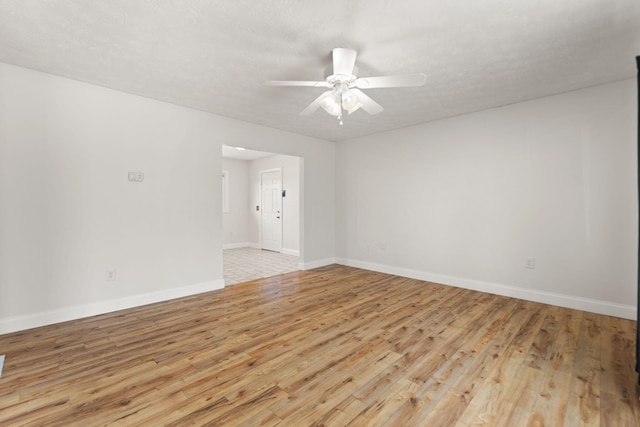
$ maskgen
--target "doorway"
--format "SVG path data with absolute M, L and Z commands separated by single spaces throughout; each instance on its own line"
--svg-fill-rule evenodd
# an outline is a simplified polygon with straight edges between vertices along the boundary
M 299 157 L 241 149 L 222 145 L 223 209 L 223 259 L 224 276 L 226 285 L 267 277 L 297 270 L 300 263 L 300 250 L 302 238 L 303 211 L 301 205 L 303 189 L 302 175 L 303 159 Z

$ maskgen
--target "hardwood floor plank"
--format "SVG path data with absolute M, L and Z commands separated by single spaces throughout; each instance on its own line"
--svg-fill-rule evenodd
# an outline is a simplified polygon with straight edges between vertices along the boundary
M 528 409 L 533 394 L 527 392 L 527 387 L 531 387 L 538 382 L 538 371 L 525 365 L 527 354 L 525 349 L 529 349 L 544 321 L 547 308 L 540 305 L 533 305 L 530 311 L 520 318 L 522 325 L 510 343 L 499 356 L 488 378 L 480 385 L 467 410 L 461 415 L 460 422 L 464 425 L 496 426 L 501 425 L 527 425 L 515 423 L 515 418 L 522 417 L 523 407 L 528 419 Z
M 445 353 L 439 358 L 427 358 L 423 364 L 429 371 L 421 370 L 420 378 L 427 378 L 419 384 L 411 400 L 407 401 L 393 417 L 392 422 L 406 422 L 413 425 L 429 425 L 428 418 L 434 413 L 439 413 L 438 407 L 447 401 L 446 411 L 449 417 L 455 414 L 455 419 L 448 420 L 452 423 L 458 419 L 472 398 L 473 388 L 470 383 L 468 374 L 474 369 L 475 362 L 483 358 L 478 356 L 478 351 L 485 352 L 486 343 L 490 342 L 492 337 L 500 331 L 516 310 L 517 304 L 516 300 L 506 300 L 493 297 L 486 299 L 490 314 L 482 316 L 483 322 L 479 322 L 477 317 L 468 322 L 464 332 L 451 339 L 455 352 L 450 355 Z M 458 392 L 454 387 L 464 389 Z
M 569 399 L 564 422 L 567 427 L 575 426 L 596 427 L 600 426 L 600 378 L 601 326 L 601 317 L 589 313 L 584 313 L 579 340 L 577 345 Z
M 573 311 L 561 310 L 564 315 L 557 315 L 557 319 L 563 319 L 557 333 L 555 342 L 548 346 L 547 356 L 542 360 L 537 361 L 535 368 L 540 367 L 541 385 L 530 391 L 537 393 L 536 399 L 533 405 L 529 424 L 540 422 L 544 425 L 562 425 L 565 419 L 567 410 L 566 403 L 569 398 L 570 387 L 575 363 L 575 354 L 578 342 L 579 331 L 583 313 Z
M 638 413 L 638 389 L 635 381 L 636 377 L 632 373 L 635 368 L 633 357 L 634 345 L 634 335 L 630 329 L 630 321 L 609 317 L 602 317 L 603 334 L 601 352 L 601 391 L 600 396 L 601 408 L 600 415 L 601 424 L 605 425 L 634 426 L 640 425 L 640 417 Z
M 0 426 L 154 426 L 158 425 L 371 426 L 381 425 L 487 427 L 524 425 L 583 426 L 640 426 L 640 415 L 634 358 L 635 322 L 336 265 L 239 284 L 217 291 L 55 325 L 0 336 L 0 347 L 7 356 L 0 384 Z
M 358 417 L 351 422 L 350 425 L 363 427 L 375 425 L 394 425 L 390 419 L 391 415 L 395 413 L 397 409 L 407 402 L 414 402 L 413 395 L 418 388 L 417 384 L 407 379 L 403 379 L 393 383 L 389 388 L 385 389 L 385 394 L 371 404 L 364 410 L 358 414 Z

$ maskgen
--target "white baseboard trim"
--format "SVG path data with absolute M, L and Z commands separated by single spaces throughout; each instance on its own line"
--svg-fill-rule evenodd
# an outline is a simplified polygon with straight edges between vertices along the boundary
M 298 264 L 298 269 L 301 270 L 307 270 L 326 266 L 337 263 L 335 258 L 327 258 L 325 259 L 301 263 Z
M 476 280 L 463 278 L 416 270 L 343 258 L 336 258 L 335 262 L 339 264 L 395 275 L 473 290 L 547 304 L 612 316 L 627 319 L 635 320 L 637 315 L 636 306 L 626 305 L 568 295 L 511 286 Z
M 246 245 L 249 247 L 257 249 L 261 249 L 261 247 L 259 243 L 256 243 L 250 242 Z
M 237 248 L 250 247 L 251 244 L 248 242 L 242 242 L 238 243 L 231 243 L 225 244 L 223 245 L 223 249 L 233 249 Z
M 0 334 L 4 334 L 53 324 L 116 311 L 197 294 L 224 288 L 224 279 L 220 279 L 145 294 L 137 295 L 95 303 L 31 314 L 0 319 Z
M 299 250 L 290 249 L 284 248 L 282 248 L 281 253 L 286 255 L 299 256 Z

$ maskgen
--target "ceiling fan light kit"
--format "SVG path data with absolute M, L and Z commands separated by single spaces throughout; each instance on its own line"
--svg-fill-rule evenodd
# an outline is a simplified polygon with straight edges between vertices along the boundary
M 383 107 L 359 89 L 405 87 L 416 87 L 424 85 L 427 77 L 422 73 L 402 75 L 359 78 L 353 73 L 357 71 L 355 64 L 357 54 L 355 50 L 344 48 L 336 48 L 332 50 L 333 74 L 326 77 L 325 81 L 267 81 L 264 85 L 275 86 L 300 86 L 329 88 L 330 90 L 324 92 L 303 110 L 299 115 L 309 115 L 320 107 L 329 114 L 336 117 L 341 125 L 343 124 L 342 116 L 344 111 L 351 114 L 361 108 L 369 114 L 374 115 L 383 111 Z

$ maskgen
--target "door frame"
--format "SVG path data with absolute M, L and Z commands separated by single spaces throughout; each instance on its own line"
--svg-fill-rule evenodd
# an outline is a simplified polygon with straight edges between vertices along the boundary
M 279 172 L 280 176 L 280 198 L 282 198 L 283 176 L 282 167 L 278 167 L 258 171 L 258 180 L 260 199 L 260 209 L 259 232 L 259 245 L 261 250 L 263 249 L 262 236 L 263 227 L 262 224 L 263 211 L 264 203 L 263 205 L 262 179 L 262 175 L 266 173 Z M 280 251 L 277 253 L 282 253 L 282 246 L 284 227 L 284 212 L 282 200 L 281 199 L 280 206 L 281 210 L 280 215 L 281 215 L 280 228 L 280 242 L 281 240 Z

